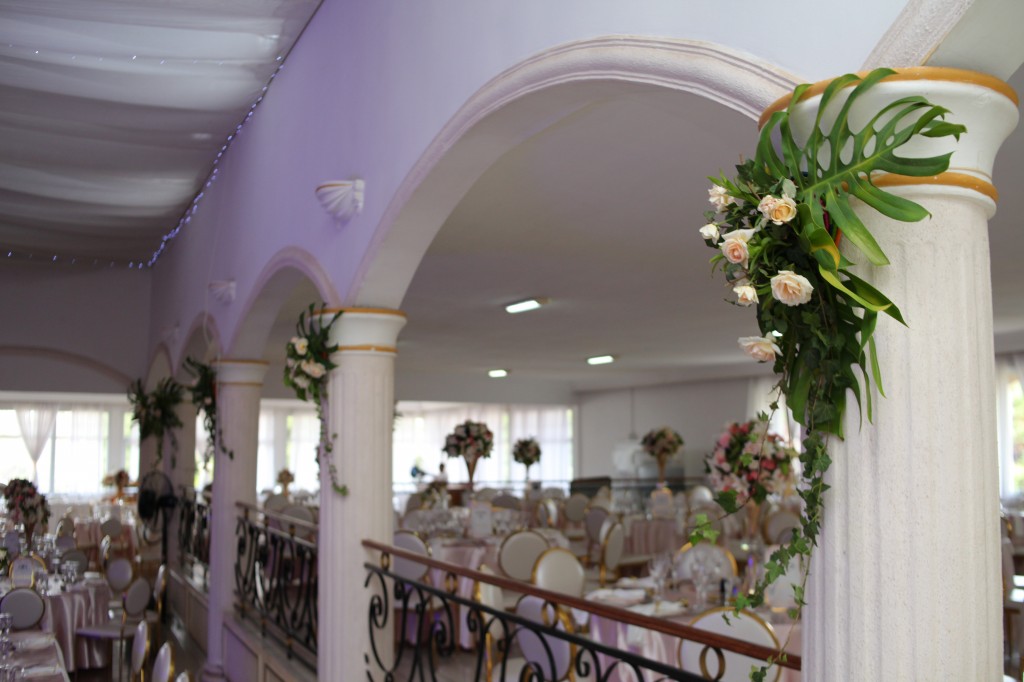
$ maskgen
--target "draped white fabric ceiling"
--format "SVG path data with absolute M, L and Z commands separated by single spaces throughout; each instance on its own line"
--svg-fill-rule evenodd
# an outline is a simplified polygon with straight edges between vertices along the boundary
M 172 231 L 211 170 L 216 154 L 250 109 L 319 4 L 317 0 L 0 0 L 0 248 L 18 258 L 84 258 L 123 262 L 149 260 L 167 232 Z

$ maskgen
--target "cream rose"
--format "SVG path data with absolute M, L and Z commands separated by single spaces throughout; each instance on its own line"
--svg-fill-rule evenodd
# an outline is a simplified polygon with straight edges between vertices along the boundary
M 790 222 L 797 214 L 797 210 L 796 205 L 793 199 L 787 196 L 783 196 L 780 200 L 776 200 L 770 211 L 766 216 L 770 220 L 777 225 Z
M 758 211 L 761 212 L 764 217 L 770 219 L 771 212 L 775 207 L 779 200 L 770 195 L 767 195 L 762 198 L 757 207 Z
M 718 226 L 713 223 L 709 223 L 700 228 L 700 233 L 703 239 L 712 241 L 714 243 L 718 242 L 720 238 L 720 234 Z
M 301 356 L 306 354 L 308 347 L 308 340 L 304 338 L 298 337 L 293 337 L 291 340 L 291 344 L 295 351 L 297 355 Z
M 759 362 L 765 362 L 774 360 L 775 356 L 782 353 L 780 348 L 775 342 L 773 337 L 770 335 L 763 337 L 740 337 L 738 340 L 739 345 L 746 353 Z
M 758 302 L 759 301 L 755 288 L 749 285 L 739 285 L 732 288 L 737 297 L 737 303 L 742 306 L 749 306 Z
M 782 270 L 770 279 L 772 294 L 775 299 L 788 306 L 796 306 L 809 302 L 813 291 L 813 287 L 807 278 L 788 270 Z
M 713 185 L 713 187 L 708 190 L 709 198 L 709 202 L 713 204 L 718 212 L 722 212 L 730 203 L 734 203 L 735 199 L 729 195 L 724 187 L 717 185 Z
M 720 246 L 722 252 L 725 257 L 730 263 L 741 264 L 746 267 L 748 261 L 749 255 L 747 244 L 754 231 L 750 229 L 743 230 L 735 230 L 725 235 L 725 239 Z
M 326 370 L 323 365 L 313 361 L 303 360 L 300 366 L 303 372 L 307 375 L 315 379 L 319 379 L 324 375 Z

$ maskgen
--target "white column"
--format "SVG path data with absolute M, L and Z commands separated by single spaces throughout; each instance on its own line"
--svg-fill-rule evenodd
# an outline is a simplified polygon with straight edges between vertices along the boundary
M 215 455 L 211 510 L 210 564 L 208 594 L 207 660 L 201 675 L 204 681 L 226 679 L 223 645 L 223 624 L 233 611 L 235 586 L 234 571 L 237 544 L 235 540 L 237 516 L 236 502 L 256 503 L 256 456 L 258 441 L 260 397 L 267 366 L 265 362 L 240 360 L 221 360 L 216 365 L 218 422 L 222 443 L 218 444 Z M 223 449 L 233 451 L 233 460 L 224 453 Z
M 366 576 L 363 564 L 370 556 L 361 546 L 363 538 L 390 542 L 393 525 L 391 451 L 394 404 L 394 362 L 396 338 L 406 319 L 399 311 L 367 309 L 345 309 L 332 329 L 332 343 L 339 344 L 329 385 L 330 432 L 338 434 L 332 455 L 341 482 L 349 486 L 347 498 L 333 492 L 326 465 L 321 469 L 319 568 L 318 678 L 324 680 L 366 680 L 367 656 L 372 658 L 368 629 L 370 591 L 363 587 Z M 389 637 L 377 640 L 377 647 L 385 646 L 384 659 L 390 661 Z
M 919 223 L 893 222 L 862 206 L 856 210 L 891 260 L 890 266 L 860 270 L 902 309 L 908 328 L 880 315 L 876 338 L 887 398 L 874 397 L 874 423 L 862 422 L 852 395 L 845 426 L 846 442 L 833 441 L 823 529 L 814 554 L 804 622 L 803 679 L 836 682 L 870 680 L 1001 680 L 1002 619 L 999 558 L 998 479 L 994 408 L 994 360 L 987 220 L 994 214 L 996 194 L 991 182 L 992 162 L 998 147 L 1017 123 L 1016 104 L 1001 84 L 980 75 L 946 69 L 917 69 L 912 79 L 883 82 L 857 104 L 852 127 L 893 99 L 917 93 L 952 110 L 947 120 L 965 124 L 969 132 L 960 140 L 921 140 L 901 155 L 924 156 L 955 150 L 948 172 L 930 179 L 881 176 L 876 184 L 923 205 L 933 216 Z M 805 131 L 817 112 L 818 96 L 801 103 L 793 114 Z M 850 259 L 862 263 L 865 258 L 851 252 Z

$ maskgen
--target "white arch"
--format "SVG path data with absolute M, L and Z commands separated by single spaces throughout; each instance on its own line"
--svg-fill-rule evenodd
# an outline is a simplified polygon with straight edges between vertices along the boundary
M 543 52 L 503 72 L 474 94 L 445 126 L 406 177 L 385 212 L 357 272 L 346 305 L 398 308 L 424 253 L 450 213 L 475 180 L 504 153 L 541 130 L 594 101 L 635 91 L 658 88 L 696 94 L 743 113 L 754 121 L 768 104 L 792 89 L 801 79 L 749 55 L 706 42 L 623 36 L 612 36 L 566 44 Z

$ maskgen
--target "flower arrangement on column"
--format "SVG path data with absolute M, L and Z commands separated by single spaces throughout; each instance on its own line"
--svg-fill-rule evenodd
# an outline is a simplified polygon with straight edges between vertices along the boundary
M 126 470 L 121 469 L 116 472 L 106 475 L 101 482 L 104 487 L 115 487 L 116 491 L 108 500 L 115 502 L 125 499 L 125 489 L 130 483 L 130 477 Z
M 7 484 L 3 494 L 6 504 L 8 517 L 10 521 L 16 524 L 20 523 L 24 525 L 27 544 L 31 550 L 32 544 L 32 539 L 36 526 L 41 523 L 46 525 L 51 515 L 51 511 L 46 496 L 41 494 L 33 483 L 25 479 L 11 479 Z
M 287 498 L 289 495 L 289 487 L 295 480 L 292 472 L 288 469 L 284 468 L 277 473 L 276 481 L 281 487 L 281 494 Z
M 184 362 L 185 369 L 194 377 L 188 389 L 191 396 L 191 400 L 197 411 L 203 413 L 203 425 L 207 435 L 206 446 L 204 452 L 204 468 L 208 468 L 210 462 L 213 458 L 219 443 L 222 453 L 233 459 L 233 451 L 224 446 L 222 435 L 217 419 L 216 388 L 216 371 L 212 366 L 187 357 Z
M 472 485 L 477 461 L 481 458 L 489 458 L 493 447 L 493 434 L 485 423 L 468 420 L 455 427 L 452 433 L 447 435 L 445 445 L 442 449 L 449 458 L 458 457 L 463 457 L 467 465 L 469 484 Z
M 332 463 L 333 437 L 329 432 L 327 403 L 329 372 L 337 367 L 330 357 L 337 349 L 337 345 L 330 345 L 330 330 L 342 313 L 337 311 L 327 322 L 323 322 L 323 303 L 319 313 L 311 303 L 308 310 L 301 313 L 296 326 L 296 333 L 287 344 L 284 377 L 285 385 L 292 388 L 299 400 L 314 402 L 320 425 L 320 430 L 316 460 L 321 469 L 326 464 L 333 490 L 344 497 L 348 495 L 348 485 L 339 483 L 336 466 Z
M 136 379 L 129 387 L 128 396 L 133 408 L 133 419 L 139 424 L 140 442 L 151 436 L 156 439 L 156 458 L 154 468 L 159 465 L 163 457 L 163 444 L 165 435 L 171 440 L 171 465 L 173 469 L 176 465 L 177 440 L 173 430 L 183 425 L 175 410 L 182 401 L 183 387 L 170 376 L 159 382 L 153 392 L 146 393 L 141 379 Z
M 656 459 L 659 471 L 659 484 L 664 483 L 665 479 L 665 470 L 668 460 L 676 454 L 684 446 L 684 441 L 680 434 L 669 427 L 664 427 L 653 429 L 645 434 L 641 441 L 641 445 L 645 452 Z
M 541 449 L 536 439 L 532 438 L 519 439 L 515 442 L 512 452 L 514 461 L 523 465 L 526 467 L 526 481 L 529 482 L 529 470 L 532 465 L 538 463 L 541 457 Z
M 794 556 L 809 558 L 822 520 L 824 476 L 829 467 L 828 440 L 843 437 L 843 421 L 850 393 L 870 420 L 872 416 L 872 383 L 883 393 L 873 336 L 880 312 L 905 325 L 897 306 L 867 281 L 850 271 L 852 257 L 880 267 L 889 260 L 851 206 L 852 198 L 894 220 L 913 222 L 929 216 L 922 206 L 876 187 L 874 180 L 879 172 L 918 177 L 938 175 L 948 169 L 950 154 L 912 159 L 899 156 L 897 150 L 918 136 L 958 138 L 965 127 L 942 120 L 949 111 L 920 97 L 906 97 L 889 103 L 854 131 L 849 109 L 892 70 L 879 68 L 862 77 L 850 74 L 835 79 L 822 92 L 816 122 L 803 143 L 796 140 L 788 116 L 810 86 L 797 86 L 786 109 L 773 113 L 763 127 L 754 157 L 737 166 L 735 178 L 713 177 L 708 197 L 714 208 L 706 213 L 700 237 L 716 252 L 711 267 L 721 267 L 738 306 L 754 308 L 760 334 L 739 339 L 740 347 L 758 362 L 771 362 L 778 379 L 777 388 L 804 429 L 800 494 L 804 502 L 801 528 L 765 563 L 765 575 L 749 598 L 741 594 L 736 609 L 761 605 L 765 587 L 782 574 Z M 720 491 L 716 500 L 728 514 L 750 501 L 761 502 L 767 489 L 757 486 L 744 500 L 735 491 Z M 748 466 L 761 468 L 774 459 L 754 454 Z M 705 522 L 695 530 L 694 540 L 713 532 Z M 807 572 L 794 592 L 801 607 Z M 765 668 L 753 673 L 753 679 L 764 679 Z M 839 249 L 841 239 L 847 243 L 842 254 Z

